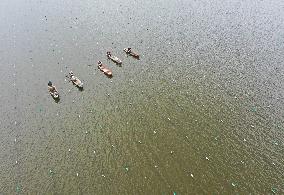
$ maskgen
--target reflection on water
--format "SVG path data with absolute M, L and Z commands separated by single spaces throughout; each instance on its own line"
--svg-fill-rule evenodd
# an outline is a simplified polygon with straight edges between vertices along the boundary
M 183 0 L 175 1 L 164 0 L 143 2 L 115 0 L 60 1 L 50 0 L 8 1 L 4 0 L 0 8 L 0 59 L 1 93 L 0 180 L 0 194 L 119 194 L 264 194 L 283 194 L 283 135 L 283 75 L 284 47 L 282 1 L 236 1 L 232 2 Z M 64 77 L 71 70 L 77 73 L 84 84 L 84 90 L 80 91 Z M 47 92 L 47 83 L 51 79 L 60 92 L 60 100 L 57 104 Z M 99 59 L 113 71 L 113 78 L 107 77 L 96 67 Z M 118 66 L 106 58 L 105 51 L 110 51 L 122 60 L 122 65 Z M 130 46 L 140 54 L 140 60 L 127 56 L 123 49 Z

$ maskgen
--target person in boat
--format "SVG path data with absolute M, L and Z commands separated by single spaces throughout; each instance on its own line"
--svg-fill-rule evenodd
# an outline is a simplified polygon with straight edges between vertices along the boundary
M 55 86 L 53 86 L 51 81 L 49 81 L 48 84 L 48 91 L 51 93 L 57 92 L 57 90 Z
M 102 62 L 100 61 L 98 61 L 98 66 L 101 67 L 102 66 Z
M 109 50 L 107 53 L 107 57 L 111 57 L 111 52 Z
M 77 78 L 78 77 L 75 77 L 73 72 L 71 70 L 69 73 L 71 81 L 76 82 Z
M 127 48 L 126 53 L 129 53 L 127 54 L 131 53 L 131 48 Z

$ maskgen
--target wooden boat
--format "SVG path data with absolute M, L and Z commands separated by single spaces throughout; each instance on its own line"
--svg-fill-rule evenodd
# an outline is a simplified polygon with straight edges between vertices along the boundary
M 131 48 L 124 48 L 124 50 L 126 53 L 127 54 L 134 57 L 135 58 L 139 59 L 139 54 L 136 53 L 132 51 L 131 52 Z
M 101 61 L 98 61 L 98 68 L 106 75 L 110 77 L 112 77 L 112 71 L 103 64 L 102 63 Z
M 111 52 L 107 52 L 107 56 L 109 60 L 110 59 L 117 64 L 121 65 L 122 63 L 122 61 L 117 57 L 112 55 Z
M 49 81 L 48 84 L 48 90 L 51 96 L 55 99 L 59 99 L 59 94 L 55 86 L 53 86 L 51 81 Z
M 69 77 L 73 84 L 79 88 L 83 88 L 83 82 L 82 84 L 81 80 L 74 76 L 74 74 L 71 70 L 69 73 Z

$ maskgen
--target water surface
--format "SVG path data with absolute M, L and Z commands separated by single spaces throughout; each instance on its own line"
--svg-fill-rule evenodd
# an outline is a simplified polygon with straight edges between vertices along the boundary
M 174 194 L 283 194 L 284 172 L 283 138 L 284 134 L 283 118 L 284 28 L 283 2 L 279 0 L 227 1 L 160 0 L 154 1 L 118 0 L 56 1 L 24 0 L 12 1 L 2 0 L 0 8 L 0 74 L 1 78 L 0 145 L 0 194 Z M 64 77 L 71 69 L 85 84 L 84 91 L 80 91 Z M 55 103 L 47 91 L 47 83 L 51 79 L 61 94 L 61 102 Z M 109 79 L 98 70 L 96 64 L 99 59 L 113 70 L 113 78 Z M 121 67 L 107 60 L 105 54 L 108 49 L 124 61 Z M 129 46 L 142 55 L 140 60 L 127 57 L 122 50 Z

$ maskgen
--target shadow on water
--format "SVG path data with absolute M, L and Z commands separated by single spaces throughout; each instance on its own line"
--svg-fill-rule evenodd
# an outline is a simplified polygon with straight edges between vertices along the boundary
M 60 97 L 56 98 L 52 96 L 52 97 L 55 102 L 55 103 L 59 103 L 60 101 Z
M 115 61 L 115 63 L 118 67 L 122 67 L 122 63 L 116 63 Z
M 78 90 L 82 92 L 83 90 L 84 92 L 84 87 L 75 86 L 79 89 Z

